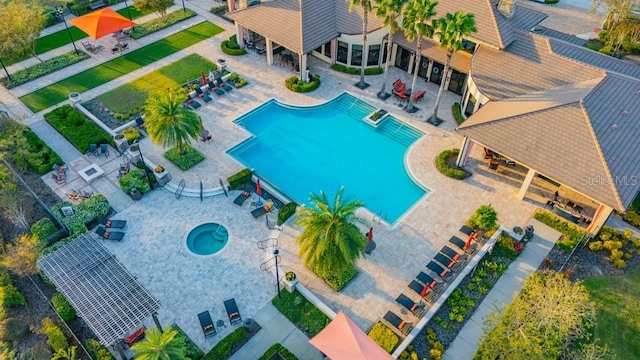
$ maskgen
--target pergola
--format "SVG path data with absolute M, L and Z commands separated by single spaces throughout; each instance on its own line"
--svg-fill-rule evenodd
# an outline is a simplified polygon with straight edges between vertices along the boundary
M 86 233 L 38 261 L 38 266 L 65 296 L 92 330 L 103 345 L 108 346 L 125 337 L 151 315 L 159 309 L 160 304 L 123 266 L 100 242 L 101 240 L 93 233 Z

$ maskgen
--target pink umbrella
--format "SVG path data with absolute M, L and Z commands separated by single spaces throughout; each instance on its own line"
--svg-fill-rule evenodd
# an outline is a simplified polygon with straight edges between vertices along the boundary
M 208 82 L 207 83 L 207 78 L 204 71 L 201 71 L 201 76 L 202 84 L 203 86 L 207 84 Z
M 373 229 L 374 228 L 370 227 L 369 232 L 367 234 L 367 238 L 370 243 L 373 239 Z
M 261 193 L 262 193 L 260 180 L 258 178 L 256 188 L 256 194 L 261 195 Z

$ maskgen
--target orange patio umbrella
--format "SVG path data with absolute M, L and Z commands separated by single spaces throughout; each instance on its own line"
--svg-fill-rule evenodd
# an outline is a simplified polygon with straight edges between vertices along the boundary
M 350 319 L 341 311 L 325 328 L 312 339 L 308 341 L 320 351 L 332 360 L 393 360 L 391 356 L 370 338 Z
M 98 39 L 105 36 L 124 29 L 137 25 L 137 24 L 107 7 L 103 9 L 69 20 L 69 22 L 87 34 L 94 39 Z

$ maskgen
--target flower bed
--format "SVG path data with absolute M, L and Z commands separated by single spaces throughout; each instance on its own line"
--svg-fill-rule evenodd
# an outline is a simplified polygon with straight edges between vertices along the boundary
M 452 149 L 450 150 L 446 150 L 442 152 L 437 156 L 436 161 L 436 165 L 438 170 L 444 175 L 451 178 L 459 180 L 463 179 L 471 175 L 468 172 L 454 165 L 451 165 L 452 161 L 454 163 L 459 153 L 460 149 Z
M 313 75 L 312 79 L 307 83 L 302 82 L 296 75 L 290 78 L 285 80 L 285 86 L 290 90 L 295 92 L 304 93 L 313 91 L 319 87 L 321 83 L 320 76 L 316 74 L 317 75 Z
M 73 51 L 71 51 L 36 64 L 30 67 L 14 72 L 11 76 L 11 81 L 7 77 L 0 79 L 0 82 L 9 89 L 23 84 L 30 81 L 51 73 L 91 57 L 80 50 L 78 55 Z
M 92 223 L 102 216 L 106 216 L 111 208 L 108 201 L 102 194 L 97 194 L 75 205 L 65 201 L 58 203 L 52 207 L 52 212 L 57 219 L 66 226 L 71 235 L 88 232 L 87 225 Z M 72 216 L 62 216 L 61 207 L 72 206 L 75 212 Z

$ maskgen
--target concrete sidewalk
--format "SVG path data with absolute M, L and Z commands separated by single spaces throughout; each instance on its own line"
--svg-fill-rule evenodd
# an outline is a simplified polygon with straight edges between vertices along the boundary
M 509 267 L 507 271 L 498 281 L 459 333 L 455 340 L 446 351 L 443 357 L 444 360 L 463 360 L 472 359 L 480 343 L 483 333 L 484 324 L 487 314 L 497 307 L 501 307 L 505 304 L 509 304 L 520 291 L 524 282 L 531 273 L 535 272 L 561 235 L 559 232 L 533 219 L 528 223 L 535 227 L 535 236 L 527 245 L 522 253 Z
M 322 359 L 322 354 L 308 342 L 309 338 L 298 329 L 269 302 L 255 315 L 254 319 L 262 328 L 257 334 L 231 357 L 230 360 L 252 360 L 257 359 L 264 354 L 267 349 L 276 343 L 280 343 L 300 359 L 311 360 Z

